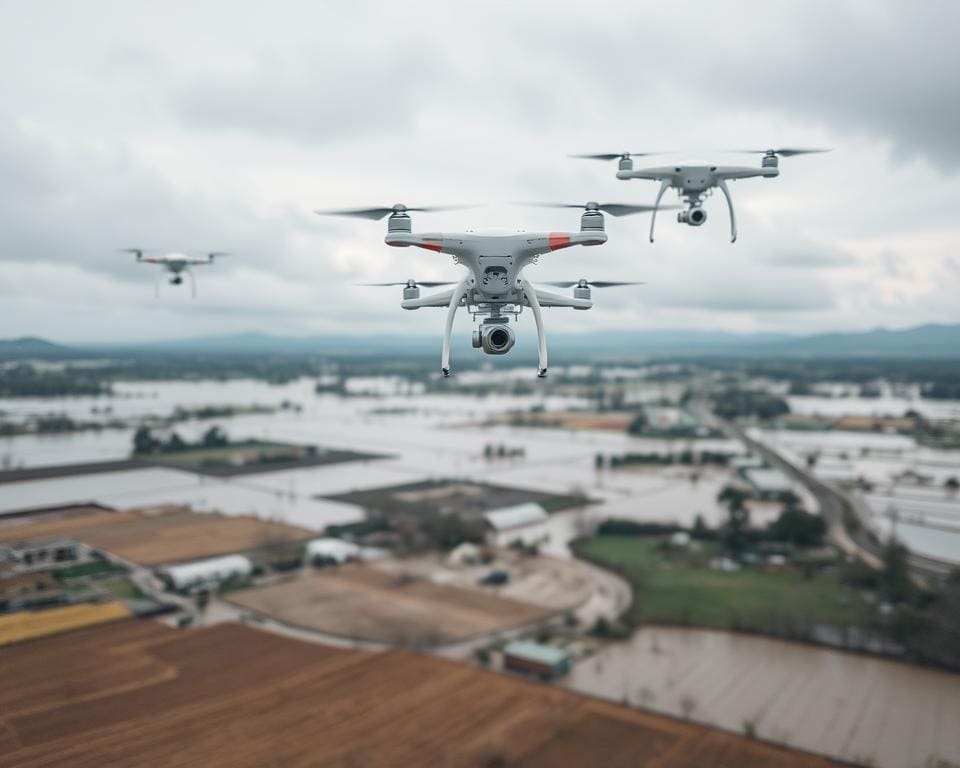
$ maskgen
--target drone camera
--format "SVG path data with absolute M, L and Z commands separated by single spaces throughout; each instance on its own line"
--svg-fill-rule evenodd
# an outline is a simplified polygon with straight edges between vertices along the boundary
M 180 276 L 175 276 L 170 279 L 170 284 L 174 285 L 178 285 L 182 284 L 183 280 L 184 279 Z
M 703 209 L 698 207 L 679 212 L 677 216 L 679 223 L 685 223 L 695 227 L 700 226 L 707 220 L 707 212 Z
M 482 348 L 486 354 L 497 355 L 506 354 L 515 344 L 515 335 L 512 329 L 503 322 L 486 323 L 479 329 L 474 331 L 472 342 L 474 348 Z

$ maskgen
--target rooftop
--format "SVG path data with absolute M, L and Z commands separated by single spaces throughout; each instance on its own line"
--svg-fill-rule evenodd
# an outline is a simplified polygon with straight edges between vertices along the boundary
M 489 511 L 483 514 L 486 520 L 495 530 L 506 530 L 542 522 L 548 519 L 547 513 L 541 505 L 534 502 L 529 502 L 513 506 Z

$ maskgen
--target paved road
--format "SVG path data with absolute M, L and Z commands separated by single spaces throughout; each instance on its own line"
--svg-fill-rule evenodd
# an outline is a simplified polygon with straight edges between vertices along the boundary
M 723 431 L 727 436 L 741 441 L 747 448 L 763 457 L 768 463 L 803 485 L 817 499 L 821 514 L 827 524 L 829 539 L 845 553 L 860 558 L 873 568 L 882 568 L 883 545 L 870 533 L 869 514 L 863 507 L 859 497 L 849 495 L 832 483 L 822 481 L 806 468 L 789 462 L 769 446 L 748 436 L 744 430 L 735 424 L 716 417 L 702 401 L 693 406 L 700 417 Z M 954 565 L 911 553 L 909 563 L 915 576 L 940 582 L 952 569 Z M 851 533 L 844 524 L 844 511 L 847 507 L 860 523 L 859 531 Z

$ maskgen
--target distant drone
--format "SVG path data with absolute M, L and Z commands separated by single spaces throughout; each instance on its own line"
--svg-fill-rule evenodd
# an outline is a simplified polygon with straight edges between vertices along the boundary
M 205 257 L 195 257 L 180 253 L 172 253 L 156 256 L 145 256 L 146 249 L 128 248 L 121 251 L 134 254 L 137 262 L 141 262 L 162 265 L 165 271 L 170 274 L 169 284 L 174 285 L 179 285 L 183 283 L 183 273 L 190 278 L 192 298 L 196 298 L 196 282 L 189 267 L 213 264 L 216 257 L 223 257 L 229 255 L 224 252 L 208 252 Z M 158 277 L 154 287 L 154 295 L 159 297 L 159 287 L 162 276 L 162 272 Z
M 475 319 L 484 318 L 472 337 L 472 346 L 492 355 L 506 354 L 515 344 L 515 335 L 509 324 L 509 314 L 516 319 L 525 306 L 532 310 L 538 334 L 538 377 L 546 377 L 548 365 L 546 342 L 541 307 L 568 307 L 585 311 L 592 307 L 591 288 L 636 284 L 620 282 L 592 282 L 584 280 L 548 283 L 560 287 L 574 287 L 572 297 L 535 289 L 522 273 L 524 268 L 536 262 L 541 254 L 577 245 L 596 246 L 606 242 L 603 211 L 618 216 L 652 211 L 651 206 L 590 203 L 583 205 L 544 204 L 550 207 L 583 209 L 580 232 L 516 233 L 502 234 L 472 232 L 458 233 L 413 233 L 410 212 L 453 210 L 449 208 L 409 208 L 401 204 L 386 208 L 316 211 L 322 215 L 347 216 L 375 220 L 388 216 L 386 244 L 397 247 L 414 246 L 451 255 L 455 264 L 461 264 L 470 271 L 458 282 L 417 282 L 412 279 L 399 283 L 376 283 L 380 286 L 403 286 L 402 308 L 412 310 L 424 307 L 446 307 L 447 311 L 440 370 L 445 377 L 450 375 L 450 342 L 454 318 L 458 307 L 465 306 Z M 452 289 L 421 298 L 420 287 L 437 287 L 454 284 Z
M 737 229 L 734 208 L 726 181 L 761 176 L 770 179 L 779 175 L 779 156 L 785 157 L 830 151 L 825 149 L 782 148 L 766 150 L 734 150 L 740 152 L 764 155 L 760 167 L 742 166 L 722 166 L 702 164 L 683 164 L 634 170 L 632 157 L 646 156 L 658 153 L 621 153 L 574 155 L 572 157 L 584 159 L 611 160 L 619 159 L 618 179 L 642 179 L 660 181 L 661 185 L 654 206 L 650 229 L 650 242 L 654 242 L 654 229 L 657 209 L 664 192 L 671 187 L 677 190 L 679 196 L 685 198 L 686 209 L 678 213 L 678 221 L 698 228 L 707 220 L 707 213 L 702 206 L 706 195 L 710 194 L 715 187 L 719 187 L 725 196 L 729 209 L 731 229 L 731 242 L 737 242 Z

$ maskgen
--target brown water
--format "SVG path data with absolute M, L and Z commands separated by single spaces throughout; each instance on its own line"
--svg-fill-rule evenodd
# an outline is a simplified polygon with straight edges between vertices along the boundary
M 960 763 L 960 676 L 842 652 L 720 631 L 653 628 L 638 631 L 630 640 L 611 645 L 594 656 L 577 663 L 564 684 L 580 692 L 672 714 L 743 733 L 750 722 L 759 737 L 803 749 L 884 768 L 922 768 L 931 756 Z

